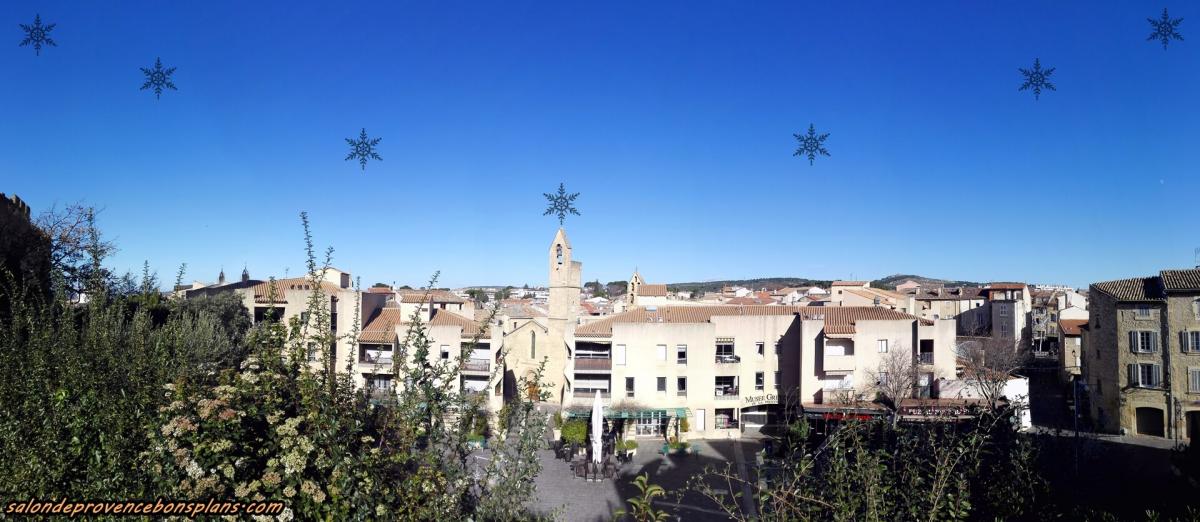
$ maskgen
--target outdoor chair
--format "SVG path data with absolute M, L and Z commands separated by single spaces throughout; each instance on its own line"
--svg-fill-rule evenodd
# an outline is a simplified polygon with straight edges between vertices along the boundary
M 576 478 L 587 478 L 587 462 L 583 461 L 580 461 L 573 463 Z

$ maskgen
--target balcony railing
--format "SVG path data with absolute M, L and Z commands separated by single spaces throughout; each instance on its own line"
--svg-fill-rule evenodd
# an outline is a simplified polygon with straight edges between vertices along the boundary
M 361 356 L 359 362 L 365 364 L 392 364 L 393 360 L 391 351 L 364 351 Z
M 471 372 L 481 372 L 486 373 L 490 371 L 490 361 L 486 359 L 469 359 L 462 364 L 462 371 Z
M 855 368 L 855 357 L 848 355 L 825 355 L 823 359 L 823 367 L 825 371 L 853 371 Z
M 478 390 L 464 389 L 462 392 L 463 396 L 467 398 L 480 397 L 488 398 L 489 394 L 487 389 Z
M 714 391 L 714 396 L 716 400 L 737 400 L 739 397 L 739 391 L 737 387 L 717 387 Z
M 922 352 L 918 354 L 918 359 L 920 364 L 930 365 L 934 364 L 934 352 Z
M 610 371 L 612 366 L 612 360 L 607 358 L 575 358 L 575 371 Z
M 729 364 L 740 363 L 740 356 L 729 354 L 717 354 L 715 357 L 715 362 L 719 364 Z
M 717 417 L 715 420 L 715 429 L 729 429 L 738 427 L 738 419 L 730 418 Z
M 682 397 L 686 397 L 687 395 L 687 391 L 685 390 L 678 390 L 677 392 L 677 396 Z

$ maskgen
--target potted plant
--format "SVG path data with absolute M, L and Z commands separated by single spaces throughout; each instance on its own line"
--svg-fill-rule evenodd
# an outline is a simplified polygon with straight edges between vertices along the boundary
M 621 449 L 624 450 L 628 458 L 632 459 L 636 454 L 638 448 L 638 444 L 636 440 L 632 439 L 625 439 L 621 444 Z
M 562 440 L 562 433 L 563 417 L 561 411 L 553 413 L 552 420 L 552 426 L 553 436 L 554 440 Z
M 567 444 L 574 444 L 581 447 L 586 440 L 587 428 L 587 423 L 581 419 L 573 419 L 563 423 L 561 431 L 562 440 Z

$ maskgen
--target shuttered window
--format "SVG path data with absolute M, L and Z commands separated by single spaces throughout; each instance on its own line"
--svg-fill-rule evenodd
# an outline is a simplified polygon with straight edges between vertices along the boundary
M 1161 386 L 1161 366 L 1157 364 L 1145 363 L 1139 364 L 1128 364 L 1128 377 L 1130 386 L 1156 388 Z
M 1188 393 L 1200 393 L 1200 368 L 1188 368 Z
M 1157 351 L 1158 341 L 1158 333 L 1153 331 L 1130 331 L 1129 336 L 1130 348 L 1133 353 L 1152 353 Z
M 1200 331 L 1184 331 L 1180 333 L 1181 343 L 1182 352 L 1200 353 Z

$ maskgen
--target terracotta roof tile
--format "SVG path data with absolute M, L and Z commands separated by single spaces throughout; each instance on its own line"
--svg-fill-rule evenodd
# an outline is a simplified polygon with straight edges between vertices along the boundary
M 667 296 L 667 285 L 663 284 L 653 284 L 645 283 L 639 286 L 637 294 L 640 296 Z
M 1090 286 L 1097 291 L 1103 293 L 1120 301 L 1158 301 L 1164 299 L 1162 280 L 1158 277 L 1147 277 L 1145 278 L 1134 278 L 1094 283 Z
M 429 290 L 431 291 L 412 289 L 414 290 L 404 289 L 397 292 L 401 302 L 406 303 L 419 303 L 428 299 L 429 302 L 438 303 L 465 303 L 464 299 L 448 291 L 440 290 Z M 428 297 L 425 296 L 428 292 Z
M 805 319 L 823 318 L 827 329 L 833 326 L 852 328 L 854 323 L 861 320 L 918 320 L 915 316 L 880 307 L 827 307 L 760 305 L 711 305 L 709 306 L 665 306 L 657 307 L 652 311 L 645 308 L 639 308 L 615 315 L 578 327 L 575 333 L 576 337 L 610 337 L 614 323 L 701 323 L 710 322 L 713 316 L 761 316 L 798 315 Z M 921 324 L 933 324 L 932 321 L 921 320 Z
M 429 322 L 430 326 L 457 326 L 462 328 L 462 332 L 461 336 L 465 338 L 472 338 L 480 334 L 482 329 L 482 335 L 487 337 L 489 330 L 482 321 L 478 321 L 461 316 L 451 311 L 440 309 L 435 309 L 433 319 Z
M 1161 270 L 1160 274 L 1164 288 L 1168 291 L 1181 290 L 1200 290 L 1200 268 L 1195 269 L 1171 270 Z
M 312 282 L 307 278 L 287 278 L 275 280 L 274 283 L 276 293 L 274 303 L 279 304 L 287 304 L 284 292 L 286 290 L 312 290 Z M 264 281 L 253 286 L 252 289 L 256 303 L 261 303 L 265 304 L 271 302 L 270 293 L 271 281 Z M 324 281 L 320 283 L 324 292 L 331 294 L 342 290 L 339 286 Z
M 358 341 L 362 343 L 397 343 L 397 338 L 396 327 L 406 324 L 399 308 L 383 308 L 377 316 L 372 319 L 365 325 L 360 333 Z
M 857 286 L 861 287 L 866 285 L 868 283 L 865 281 L 834 281 L 830 286 Z
M 1060 330 L 1066 335 L 1081 335 L 1081 328 L 1088 323 L 1088 320 L 1072 319 L 1064 319 L 1059 321 Z

